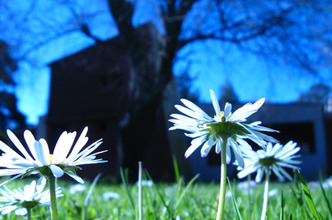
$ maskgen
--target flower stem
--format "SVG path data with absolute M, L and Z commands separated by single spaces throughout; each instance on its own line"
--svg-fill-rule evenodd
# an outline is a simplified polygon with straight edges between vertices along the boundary
M 139 168 L 138 177 L 138 208 L 139 216 L 139 220 L 142 220 L 142 163 L 140 160 L 138 163 Z
M 265 182 L 264 197 L 263 206 L 262 211 L 261 220 L 265 220 L 266 219 L 266 215 L 268 202 L 268 198 L 269 184 L 270 175 L 269 171 L 269 167 L 266 168 L 265 178 Z
M 50 194 L 51 206 L 52 220 L 57 220 L 58 218 L 57 208 L 56 193 L 56 179 L 51 172 L 48 176 L 50 190 Z
M 27 216 L 28 220 L 29 220 L 33 219 L 31 217 L 31 208 L 27 208 Z
M 221 220 L 223 215 L 224 205 L 225 201 L 226 185 L 226 175 L 227 169 L 226 158 L 226 154 L 227 138 L 222 138 L 221 155 L 221 165 L 220 184 L 220 188 L 219 199 L 217 215 L 216 220 Z

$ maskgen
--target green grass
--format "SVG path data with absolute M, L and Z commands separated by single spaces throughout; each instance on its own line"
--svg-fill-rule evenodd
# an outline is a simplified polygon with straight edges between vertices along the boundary
M 205 183 L 199 182 L 195 179 L 185 182 L 179 177 L 176 183 L 156 183 L 151 187 L 144 186 L 142 190 L 143 219 L 200 219 L 215 219 L 219 189 L 218 183 Z M 86 200 L 92 182 L 87 182 L 85 191 L 71 195 L 68 188 L 75 182 L 58 181 L 58 186 L 62 187 L 64 196 L 58 199 L 59 215 L 59 219 L 80 219 L 84 220 L 97 219 L 138 219 L 138 189 L 136 184 L 130 184 L 126 182 L 125 177 L 123 184 L 105 184 L 102 176 L 93 189 L 91 196 Z M 289 183 L 282 183 L 272 182 L 270 186 L 270 190 L 277 190 L 277 194 L 269 199 L 268 214 L 268 219 L 318 219 L 331 219 L 331 215 L 329 204 L 332 199 L 332 189 L 323 189 L 320 187 L 310 188 L 310 184 L 306 184 L 307 188 L 303 189 L 303 183 L 299 179 Z M 232 179 L 227 187 L 228 190 L 232 189 L 232 197 L 227 197 L 226 199 L 224 219 L 260 219 L 263 198 L 264 184 L 262 183 L 248 189 L 239 189 L 238 182 Z M 50 219 L 50 211 L 44 207 L 39 207 L 32 210 L 32 219 Z M 22 186 L 30 180 L 24 179 L 12 182 L 7 185 L 10 189 L 14 189 L 18 185 Z M 113 192 L 119 194 L 119 198 L 105 200 L 102 195 L 106 192 Z M 2 216 L 2 219 L 24 219 L 12 213 Z M 316 212 L 311 212 L 314 204 Z M 307 201 L 310 194 L 311 201 Z

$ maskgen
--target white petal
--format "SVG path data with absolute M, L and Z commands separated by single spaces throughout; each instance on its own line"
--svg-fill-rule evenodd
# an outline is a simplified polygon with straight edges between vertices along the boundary
M 292 177 L 281 167 L 279 167 L 280 172 L 284 175 L 282 176 L 285 176 L 288 180 L 292 181 Z
M 35 141 L 34 146 L 37 158 L 38 161 L 43 165 L 49 165 L 50 156 L 48 152 L 49 152 L 48 148 L 42 145 L 41 141 Z
M 4 143 L 1 140 L 0 143 L 0 150 L 4 151 L 8 156 L 23 159 L 21 160 L 25 160 L 22 156 L 18 154 Z
M 263 98 L 253 103 L 255 104 L 248 103 L 243 106 L 235 111 L 230 117 L 229 120 L 234 121 L 242 122 L 246 120 L 246 118 L 253 114 L 253 113 L 257 112 L 257 111 L 263 104 L 265 100 L 265 98 Z
M 25 174 L 25 170 L 24 172 L 21 171 L 20 173 L 19 171 L 13 172 L 8 171 L 8 173 L 4 172 L 0 172 L 0 176 L 4 176 L 17 174 L 19 174 L 13 177 L 8 180 L 7 180 L 4 182 L 0 184 L 0 188 L 1 187 L 15 179 L 19 178 L 20 177 L 24 174 Z M 4 171 L 6 171 L 5 169 Z
M 218 154 L 221 152 L 221 140 L 217 140 L 216 143 L 215 149 L 215 153 Z
M 256 110 L 252 110 L 252 105 L 251 103 L 247 103 L 247 104 L 240 108 L 234 111 L 233 114 L 230 115 L 229 120 L 229 121 L 238 122 L 243 122 L 247 120 L 245 119 L 254 113 L 258 111 Z
M 268 155 L 272 155 L 270 156 L 274 155 L 276 158 L 278 154 L 283 151 L 284 148 L 283 148 L 281 144 L 277 143 L 276 143 L 271 151 Z M 268 143 L 268 146 L 269 144 L 272 148 L 272 143 Z
M 37 158 L 34 146 L 34 142 L 36 141 L 33 135 L 29 130 L 25 130 L 24 133 L 24 138 L 27 144 L 32 155 L 36 160 Z
M 38 193 L 42 192 L 42 191 L 44 188 L 46 184 L 47 180 L 44 176 L 41 176 L 38 181 L 36 187 L 36 189 Z
M 192 111 L 192 110 L 185 107 L 179 105 L 175 105 L 175 108 L 184 114 L 185 114 L 193 118 L 204 121 L 207 120 L 202 116 L 203 115 L 196 112 Z
M 174 130 L 178 129 L 187 131 L 188 132 L 193 132 L 191 133 L 199 132 L 201 129 L 196 126 L 187 126 L 179 125 L 175 125 L 171 127 L 170 126 L 169 130 Z
M 170 119 L 169 121 L 173 123 L 178 124 L 190 125 L 197 126 L 198 122 L 196 119 L 191 118 L 184 115 L 178 114 L 171 114 L 170 116 L 174 118 L 175 119 Z
M 35 191 L 36 183 L 36 181 L 33 181 L 29 184 L 31 185 L 25 185 L 23 191 L 24 195 L 24 199 L 27 200 L 32 200 L 32 197 Z
M 254 168 L 254 166 L 250 165 L 248 166 L 247 166 L 243 169 L 237 174 L 238 178 L 241 179 L 249 175 L 250 174 L 254 173 L 257 169 Z
M 226 162 L 228 165 L 231 161 L 231 152 L 230 147 L 228 144 L 226 147 Z
M 186 99 L 181 99 L 181 102 L 187 107 L 196 112 L 201 114 L 205 119 L 210 120 L 211 118 L 210 116 L 206 114 L 203 110 L 196 105 L 190 101 Z
M 63 176 L 64 172 L 62 169 L 55 165 L 51 165 L 49 166 L 54 176 L 54 177 L 58 178 L 62 176 Z
M 265 100 L 265 98 L 262 98 L 260 99 L 253 104 L 253 108 L 257 110 L 264 104 Z
M 188 137 L 195 138 L 205 135 L 209 134 L 208 133 L 207 131 L 202 131 L 200 132 L 192 133 L 190 134 L 186 133 L 184 134 Z
M 290 141 L 285 145 L 284 146 L 285 151 L 286 150 L 290 150 L 295 148 L 297 144 L 298 143 L 294 142 L 292 140 Z
M 236 141 L 231 138 L 228 138 L 228 141 L 232 147 L 235 157 L 239 165 L 239 166 L 243 168 L 244 166 L 244 162 L 240 149 L 239 151 L 239 147 Z
M 252 149 L 250 145 L 244 140 L 240 137 L 237 137 L 237 142 L 243 147 L 248 150 L 252 151 Z
M 10 139 L 20 152 L 24 155 L 26 159 L 31 160 L 33 160 L 29 154 L 26 150 L 25 148 L 14 134 L 15 133 L 13 133 L 9 130 L 7 130 L 7 134 Z
M 257 131 L 264 131 L 271 132 L 275 132 L 279 133 L 279 131 L 274 129 L 269 128 L 262 126 L 255 125 L 255 121 L 254 123 L 247 124 L 247 126 L 251 127 L 249 128 Z
M 257 172 L 255 179 L 255 180 L 257 183 L 261 182 L 262 178 L 264 174 L 264 169 L 258 169 Z
M 15 213 L 17 215 L 23 216 L 27 214 L 27 209 L 25 208 L 20 208 L 16 210 Z
M 16 160 L 12 162 L 12 164 L 18 167 L 22 168 L 26 168 L 26 169 L 38 166 L 35 162 L 26 160 Z
M 285 178 L 283 176 L 280 172 L 279 168 L 281 168 L 275 165 L 272 166 L 272 170 L 277 176 L 279 181 L 284 181 Z
M 205 138 L 206 140 L 206 136 L 203 136 L 199 137 L 195 139 L 192 140 L 191 145 L 186 151 L 185 154 L 185 158 L 188 158 L 203 142 L 204 144 Z
M 201 149 L 201 157 L 206 157 L 210 151 L 213 146 L 214 146 L 216 142 L 214 141 L 212 137 L 210 137 L 204 144 Z
M 254 130 L 250 130 L 251 133 L 253 134 L 257 137 L 263 140 L 267 140 L 266 141 L 274 143 L 278 143 L 279 141 L 274 138 L 273 137 L 262 133 Z
M 76 175 L 67 173 L 67 175 L 68 175 L 79 183 L 84 184 L 84 180 L 78 176 Z
M 210 89 L 210 94 L 213 106 L 217 117 L 221 119 L 221 112 L 219 103 L 217 98 L 213 90 Z
M 224 109 L 224 116 L 226 119 L 230 116 L 232 108 L 232 105 L 230 103 L 226 102 Z
M 53 152 L 52 163 L 54 164 L 58 164 L 63 162 L 67 156 L 72 146 L 76 136 L 76 132 L 68 133 L 65 130 L 60 136 L 56 144 Z
M 93 143 L 82 151 L 70 158 L 67 158 L 65 162 L 64 163 L 66 164 L 79 165 L 82 163 L 81 161 L 86 159 L 87 157 L 89 161 L 88 163 L 91 163 L 92 161 L 91 156 L 92 158 L 94 154 L 95 155 L 105 152 L 106 151 L 103 151 L 92 154 L 91 153 L 102 144 L 102 143 L 101 139 Z M 107 161 L 102 161 L 105 162 Z M 83 162 L 84 164 L 84 161 Z
M 3 209 L 5 210 L 1 210 L 3 211 L 0 213 L 4 215 L 9 213 L 18 208 L 16 205 L 12 205 L 14 206 L 8 206 Z
M 88 141 L 88 137 L 86 137 L 87 131 L 88 131 L 88 127 L 85 127 L 82 132 L 75 145 L 74 145 L 73 149 L 71 153 L 68 157 L 69 159 L 72 155 L 76 155 L 84 146 L 87 142 Z
M 287 167 L 292 169 L 296 169 L 295 170 L 299 168 L 298 166 L 292 165 L 293 164 L 301 164 L 301 161 L 297 161 L 295 162 L 300 162 L 298 163 L 291 163 L 294 162 L 296 161 L 288 161 L 290 162 L 277 162 L 277 165 L 281 167 Z

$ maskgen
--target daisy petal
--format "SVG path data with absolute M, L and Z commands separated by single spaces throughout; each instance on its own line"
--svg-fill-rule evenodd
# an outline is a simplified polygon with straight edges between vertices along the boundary
M 76 181 L 81 184 L 84 184 L 84 180 L 78 176 L 76 175 L 67 173 L 67 175 L 68 175 Z
M 54 177 L 58 178 L 62 176 L 63 176 L 64 172 L 62 169 L 55 165 L 51 165 L 49 166 L 54 176 Z
M 221 119 L 221 112 L 218 100 L 213 90 L 210 90 L 210 94 L 213 106 L 217 117 Z

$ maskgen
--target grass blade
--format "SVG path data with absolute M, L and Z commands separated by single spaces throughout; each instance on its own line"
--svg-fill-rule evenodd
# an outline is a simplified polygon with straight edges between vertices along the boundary
M 281 191 L 281 205 L 280 216 L 280 220 L 283 220 L 284 218 L 284 204 L 283 191 Z
M 332 209 L 330 203 L 328 199 L 325 191 L 320 180 L 319 181 L 320 189 L 321 189 L 323 196 L 324 199 L 326 204 L 327 204 L 327 206 L 329 210 L 330 215 L 332 218 Z
M 128 185 L 127 182 L 127 178 L 126 178 L 122 168 L 120 168 L 120 173 L 123 185 L 124 188 L 128 197 L 133 210 L 135 214 L 136 214 L 134 201 L 129 191 Z
M 234 207 L 236 214 L 236 216 L 238 220 L 242 220 L 242 219 L 238 206 L 234 197 L 233 198 L 233 193 L 231 185 L 229 180 L 227 177 L 228 184 L 232 195 L 232 199 Z
M 150 180 L 151 180 L 153 184 L 153 188 L 154 188 L 161 201 L 165 207 L 170 218 L 171 217 L 173 216 L 172 206 L 171 204 L 167 204 L 167 203 L 164 197 L 157 187 L 156 186 L 156 185 L 152 179 L 152 178 L 146 170 L 145 169 L 145 174 L 149 179 Z
M 299 207 L 303 207 L 303 210 L 306 216 L 306 217 L 310 219 L 310 215 L 307 207 L 305 206 L 304 205 L 303 200 L 303 196 L 302 189 L 299 188 L 301 187 L 297 185 L 299 184 L 294 184 L 296 185 L 291 185 L 290 188 L 293 196 L 296 200 L 299 205 Z
M 194 176 L 187 185 L 184 189 L 179 198 L 176 204 L 174 209 L 176 210 L 178 206 L 183 198 L 183 197 L 186 193 L 190 187 L 191 187 L 194 182 L 199 176 L 199 174 L 198 174 Z
M 173 163 L 174 169 L 176 180 L 177 183 L 180 184 L 180 176 L 178 166 L 178 164 L 175 156 L 173 156 Z
M 99 173 L 94 179 L 91 185 L 87 194 L 84 202 L 84 206 L 87 207 L 92 194 L 93 190 L 96 185 L 96 184 L 101 176 L 101 173 Z
M 138 163 L 138 170 L 139 168 L 138 173 L 138 219 L 140 220 L 144 219 L 142 218 L 143 214 L 142 216 L 143 211 L 142 204 L 142 163 L 140 160 Z
M 305 196 L 310 209 L 312 213 L 316 220 L 321 220 L 321 216 L 317 211 L 316 207 L 314 203 L 308 187 L 307 186 L 299 170 L 298 171 L 298 172 L 300 179 L 303 191 Z
M 87 208 L 92 194 L 93 190 L 94 189 L 97 182 L 101 176 L 101 173 L 99 173 L 94 179 L 85 198 L 84 203 L 82 210 L 81 217 L 82 220 L 87 219 L 86 212 L 87 214 Z

